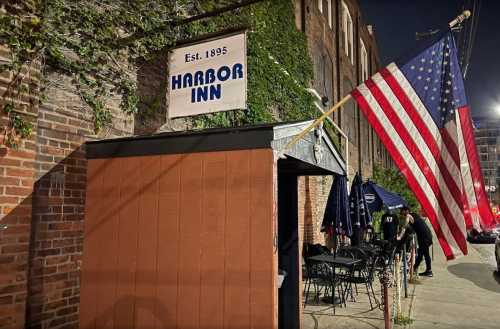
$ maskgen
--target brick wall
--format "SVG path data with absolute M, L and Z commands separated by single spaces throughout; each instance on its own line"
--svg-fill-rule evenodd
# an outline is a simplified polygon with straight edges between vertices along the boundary
M 92 115 L 71 86 L 69 78 L 54 75 L 48 78 L 55 82 L 46 92 L 46 100 L 40 105 L 37 98 L 38 80 L 23 79 L 34 86 L 34 98 L 22 96 L 16 107 L 23 116 L 33 124 L 33 135 L 20 143 L 17 149 L 0 146 L 0 328 L 78 328 L 79 281 L 83 236 L 86 171 L 85 153 L 82 145 L 87 139 L 106 138 L 133 134 L 134 119 L 123 116 L 118 107 L 119 98 L 113 96 L 107 101 L 113 112 L 113 124 L 96 136 L 93 130 Z M 0 78 L 0 92 L 5 102 L 6 86 L 13 81 L 13 73 L 4 73 Z M 0 45 L 0 59 L 9 60 L 9 53 Z M 0 118 L 1 126 L 4 130 L 9 122 L 2 111 Z M 34 65 L 31 76 L 37 76 L 38 68 Z
M 298 178 L 298 192 L 299 198 L 298 202 L 299 220 L 299 234 L 303 242 L 314 244 L 319 243 L 324 245 L 328 245 L 328 242 L 324 233 L 320 231 L 324 213 L 325 206 L 333 179 L 329 176 L 302 176 Z
M 3 146 L 3 141 L 8 124 L 8 119 L 2 109 L 6 100 L 9 100 L 9 92 L 7 86 L 15 80 L 13 74 L 5 71 L 0 77 L 0 127 L 1 131 L 0 140 L 0 328 L 24 328 L 28 281 L 27 278 L 32 206 L 32 194 L 35 175 L 36 139 L 37 135 L 36 130 L 30 138 L 19 142 L 17 149 L 13 149 Z M 38 108 L 36 99 L 21 95 L 20 99 L 15 101 L 17 111 L 25 120 L 31 122 L 36 128 L 36 117 Z M 38 66 L 34 64 L 31 68 L 23 71 L 23 82 L 36 89 L 37 85 Z M 11 57 L 4 47 L 0 47 L 0 61 L 7 61 Z
M 347 94 L 361 82 L 360 44 L 362 40 L 366 48 L 368 57 L 368 71 L 371 75 L 378 70 L 380 64 L 377 45 L 373 28 L 368 28 L 363 20 L 361 11 L 356 0 L 331 0 L 331 11 L 328 11 L 328 1 L 323 1 L 322 11 L 320 11 L 316 0 L 302 1 L 295 0 L 296 26 L 305 32 L 308 40 L 309 51 L 312 59 L 315 73 L 312 87 L 317 90 L 319 94 L 328 96 L 330 106 Z M 377 163 L 387 166 L 393 165 L 387 152 L 355 103 L 350 100 L 333 118 L 349 137 L 348 146 L 349 152 L 348 175 L 351 182 L 356 172 L 361 172 L 364 179 L 371 177 L 373 173 L 373 166 Z M 332 181 L 331 177 L 300 177 L 299 182 L 299 215 L 301 222 L 300 233 L 305 242 L 326 244 L 325 238 L 320 229 L 326 202 Z M 348 57 L 344 48 L 344 33 L 342 23 L 342 3 L 346 4 L 353 22 L 353 48 L 354 52 L 352 60 Z M 342 139 L 340 154 L 345 157 L 347 143 Z
M 67 78 L 54 76 L 50 79 L 58 79 L 60 84 L 47 89 L 47 100 L 39 107 L 36 146 L 36 182 L 34 186 L 30 255 L 30 264 L 28 294 L 27 328 L 78 328 L 79 287 L 81 257 L 83 245 L 84 211 L 86 180 L 86 162 L 84 149 L 82 145 L 88 139 L 102 138 L 129 135 L 133 132 L 133 120 L 122 116 L 118 107 L 119 98 L 109 98 L 108 104 L 113 114 L 113 124 L 95 137 L 91 114 L 74 91 Z

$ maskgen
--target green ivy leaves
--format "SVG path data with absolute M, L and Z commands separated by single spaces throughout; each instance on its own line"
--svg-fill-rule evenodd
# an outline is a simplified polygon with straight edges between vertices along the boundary
M 139 98 L 134 73 L 134 65 L 141 59 L 149 59 L 166 50 L 179 40 L 236 27 L 248 26 L 248 109 L 200 116 L 192 119 L 194 128 L 222 127 L 278 121 L 290 121 L 314 118 L 316 114 L 312 97 L 305 91 L 314 75 L 304 34 L 296 29 L 293 2 L 289 0 L 265 1 L 218 16 L 177 27 L 168 28 L 169 23 L 178 21 L 182 18 L 209 11 L 235 3 L 235 1 L 197 0 L 183 0 L 173 1 L 151 0 L 117 1 L 111 0 L 25 0 L 19 3 L 7 5 L 0 10 L 0 41 L 10 48 L 13 59 L 8 63 L 0 63 L 0 70 L 9 70 L 18 75 L 26 65 L 30 65 L 35 61 L 42 64 L 43 74 L 56 71 L 70 76 L 83 101 L 92 109 L 96 132 L 112 122 L 112 115 L 105 99 L 113 93 L 121 96 L 120 108 L 127 114 L 139 114 L 138 104 L 148 102 Z M 11 117 L 11 124 L 22 135 L 29 134 L 31 130 L 21 125 L 22 118 Z M 118 41 L 142 32 L 144 36 L 124 45 Z M 162 27 L 163 33 L 148 33 Z

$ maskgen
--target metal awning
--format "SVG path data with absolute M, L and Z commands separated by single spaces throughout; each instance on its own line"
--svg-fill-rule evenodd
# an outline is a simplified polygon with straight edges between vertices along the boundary
M 152 155 L 223 151 L 271 148 L 279 154 L 285 145 L 297 134 L 304 130 L 313 121 L 303 121 L 290 123 L 278 123 L 230 128 L 197 130 L 178 132 L 166 132 L 143 136 L 135 136 L 86 142 L 86 153 L 88 159 Z M 309 133 L 292 147 L 284 153 L 286 159 L 277 159 L 279 169 L 283 172 L 305 175 L 317 175 L 346 174 L 345 164 L 340 154 L 323 128 L 317 128 Z

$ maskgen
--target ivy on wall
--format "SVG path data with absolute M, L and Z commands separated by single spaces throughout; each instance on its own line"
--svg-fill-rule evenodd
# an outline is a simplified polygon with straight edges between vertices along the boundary
M 195 34 L 219 31 L 228 27 L 248 26 L 247 42 L 248 46 L 248 93 L 247 97 L 248 109 L 244 111 L 236 111 L 198 116 L 194 120 L 195 127 L 224 127 L 247 124 L 254 124 L 281 121 L 294 121 L 314 118 L 317 114 L 312 97 L 305 89 L 313 78 L 313 67 L 307 48 L 307 41 L 305 35 L 296 28 L 293 4 L 291 0 L 276 0 L 263 2 L 241 10 L 237 15 L 231 14 L 221 16 L 212 20 L 207 24 L 203 22 L 191 25 L 191 32 Z
M 308 54 L 306 38 L 296 27 L 292 0 L 265 1 L 224 14 L 185 25 L 168 28 L 169 24 L 189 16 L 213 10 L 237 1 L 199 0 L 195 1 L 183 0 L 172 1 L 150 0 L 118 1 L 114 0 L 24 0 L 2 6 L 0 10 L 0 43 L 8 46 L 11 56 L 9 61 L 0 63 L 0 72 L 13 71 L 13 82 L 6 93 L 1 95 L 3 110 L 10 118 L 12 132 L 17 136 L 29 136 L 32 127 L 17 109 L 19 103 L 15 97 L 23 93 L 41 93 L 40 102 L 50 73 L 57 72 L 71 77 L 71 81 L 83 101 L 92 109 L 96 131 L 111 123 L 112 116 L 106 101 L 111 94 L 121 95 L 121 110 L 128 114 L 137 114 L 139 99 L 135 77 L 137 62 L 150 59 L 174 46 L 177 40 L 200 36 L 206 33 L 219 31 L 233 27 L 248 27 L 248 110 L 236 111 L 199 116 L 192 119 L 194 128 L 221 127 L 279 121 L 289 121 L 313 118 L 317 115 L 312 98 L 305 89 L 313 77 L 312 63 Z M 24 71 L 32 65 L 41 66 L 40 90 L 31 90 L 26 84 Z M 124 44 L 120 42 L 135 35 L 142 36 Z M 148 33 L 166 25 L 161 33 Z

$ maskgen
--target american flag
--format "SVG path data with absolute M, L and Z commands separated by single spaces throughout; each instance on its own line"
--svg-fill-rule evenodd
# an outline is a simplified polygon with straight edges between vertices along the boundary
M 351 92 L 369 122 L 376 132 L 404 176 L 433 226 L 441 246 L 447 259 L 452 259 L 461 254 L 467 255 L 466 230 L 473 227 L 478 229 L 493 225 L 493 218 L 485 192 L 474 141 L 469 111 L 467 106 L 463 80 L 457 57 L 457 51 L 451 30 L 423 47 L 407 61 L 391 63 Z

